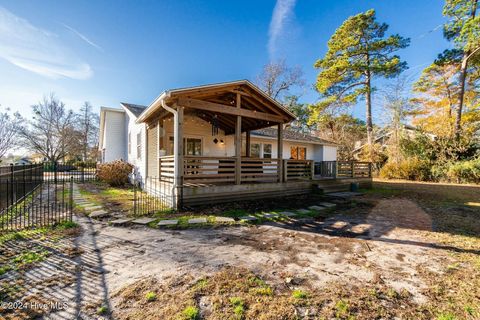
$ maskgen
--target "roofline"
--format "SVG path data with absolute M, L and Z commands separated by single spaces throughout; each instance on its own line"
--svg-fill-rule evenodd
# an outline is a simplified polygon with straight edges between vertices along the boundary
M 332 142 L 330 142 L 324 141 L 326 142 L 314 141 L 305 140 L 295 139 L 288 139 L 284 138 L 283 141 L 298 142 L 307 143 L 311 144 L 322 145 L 338 147 L 338 145 Z M 276 137 L 266 136 L 255 134 L 252 131 L 251 133 L 251 137 L 264 138 L 270 140 L 277 140 L 277 138 Z
M 239 85 L 244 84 L 248 85 L 252 87 L 257 91 L 265 98 L 274 104 L 294 119 L 296 119 L 296 117 L 291 111 L 286 108 L 280 103 L 268 95 L 261 89 L 247 79 L 237 80 L 196 86 L 182 88 L 170 89 L 163 92 L 141 113 L 136 122 L 142 122 L 155 110 L 153 110 L 158 104 L 161 100 L 171 96 L 172 94 L 179 93 L 183 91 L 202 89 L 225 86 L 226 85 Z

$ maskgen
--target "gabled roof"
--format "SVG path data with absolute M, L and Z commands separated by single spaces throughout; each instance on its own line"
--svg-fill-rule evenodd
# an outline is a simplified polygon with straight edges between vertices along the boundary
M 121 105 L 132 113 L 138 118 L 140 115 L 147 107 L 142 105 L 133 104 L 129 103 L 121 102 Z
M 239 80 L 198 86 L 173 89 L 167 90 L 157 97 L 143 113 L 138 117 L 137 122 L 144 122 L 158 115 L 158 111 L 162 108 L 161 105 L 162 101 L 168 104 L 174 103 L 180 98 L 184 98 L 203 99 L 213 101 L 225 100 L 221 104 L 226 105 L 231 104 L 231 100 L 228 95 L 238 93 L 242 94 L 242 101 L 250 105 L 246 108 L 256 112 L 254 104 L 260 104 L 269 112 L 283 118 L 280 122 L 285 123 L 295 120 L 295 115 L 278 102 L 272 98 L 254 84 L 247 80 Z M 266 127 L 264 126 L 258 125 L 258 127 Z M 211 114 L 206 115 L 211 117 Z M 242 102 L 242 109 L 244 107 Z M 246 101 L 250 99 L 250 102 Z
M 284 129 L 283 134 L 284 140 L 299 141 L 317 144 L 328 145 L 336 146 L 337 144 L 333 142 L 323 139 L 310 135 L 306 134 L 290 129 Z M 277 129 L 272 127 L 268 127 L 270 128 L 265 128 L 257 130 L 252 131 L 251 134 L 253 136 L 273 138 L 277 138 Z

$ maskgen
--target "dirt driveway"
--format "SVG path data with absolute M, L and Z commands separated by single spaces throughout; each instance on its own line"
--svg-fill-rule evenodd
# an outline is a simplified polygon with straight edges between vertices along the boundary
M 45 299 L 66 302 L 69 308 L 46 316 L 52 319 L 99 318 L 99 305 L 115 318 L 134 319 L 138 318 L 155 319 L 159 313 L 150 317 L 138 311 L 145 310 L 145 305 L 126 305 L 118 295 L 128 288 L 138 293 L 138 300 L 143 299 L 143 289 L 134 286 L 147 278 L 154 283 L 163 283 L 172 279 L 183 285 L 182 279 L 189 279 L 194 282 L 231 267 L 249 270 L 275 288 L 293 283 L 296 287 L 311 291 L 324 290 L 335 284 L 354 292 L 354 288 L 369 287 L 380 284 L 396 292 L 408 292 L 408 304 L 421 305 L 428 302 L 433 278 L 445 276 L 449 265 L 456 265 L 457 259 L 452 255 L 460 250 L 432 238 L 432 214 L 425 211 L 411 196 L 386 194 L 371 194 L 355 199 L 355 206 L 327 218 L 298 221 L 276 222 L 258 226 L 228 227 L 204 229 L 162 230 L 143 228 L 132 229 L 113 227 L 93 222 L 86 218 L 78 218 L 83 231 L 79 237 L 54 245 L 58 247 L 70 247 L 76 254 L 70 256 L 62 254 L 52 255 L 29 272 L 28 277 L 40 279 L 46 275 L 68 278 L 72 280 L 59 288 L 54 287 L 47 289 L 37 284 L 30 287 L 29 291 L 45 295 Z M 217 319 L 209 316 L 209 310 L 199 311 L 206 318 Z M 473 250 L 463 250 L 478 257 L 480 252 Z M 304 318 L 309 318 L 306 310 L 299 314 Z M 199 308 L 207 307 L 199 302 Z M 298 316 L 296 308 L 292 314 Z M 266 315 L 264 319 L 274 319 Z

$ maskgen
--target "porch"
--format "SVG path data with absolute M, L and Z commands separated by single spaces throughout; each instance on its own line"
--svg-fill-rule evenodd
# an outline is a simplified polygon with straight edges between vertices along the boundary
M 181 186 L 177 191 L 182 205 L 186 206 L 201 205 L 223 202 L 305 194 L 309 193 L 316 189 L 322 192 L 348 190 L 351 183 L 359 183 L 361 187 L 370 187 L 371 181 L 371 164 L 366 162 L 340 161 L 332 161 L 316 162 L 312 160 L 270 159 L 241 157 L 239 166 L 237 166 L 237 159 L 229 157 L 184 156 L 183 163 L 183 178 Z M 174 156 L 169 156 L 159 157 L 159 184 L 167 188 L 171 196 L 175 196 L 174 191 Z M 236 183 L 236 176 L 240 176 L 240 183 Z M 237 167 L 241 172 L 236 173 Z
M 164 186 L 162 192 L 172 199 L 171 203 L 173 207 L 193 203 L 198 198 L 215 202 L 223 197 L 232 199 L 245 198 L 259 198 L 271 195 L 296 194 L 310 192 L 314 179 L 336 179 L 342 175 L 344 165 L 340 163 L 324 163 L 318 166 L 313 159 L 308 160 L 306 156 L 306 148 L 298 147 L 293 153 L 284 154 L 284 126 L 296 118 L 293 114 L 248 81 L 243 80 L 234 82 L 166 91 L 138 118 L 137 123 L 146 123 L 146 172 L 143 178 L 146 190 L 152 189 L 157 184 Z M 251 152 L 251 132 L 258 129 L 276 127 L 276 136 L 269 144 L 269 152 L 262 152 L 262 158 Z

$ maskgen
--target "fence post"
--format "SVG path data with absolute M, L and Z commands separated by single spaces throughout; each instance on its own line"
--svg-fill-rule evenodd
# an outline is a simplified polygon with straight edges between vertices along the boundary
M 368 165 L 368 177 L 371 178 L 372 176 L 372 162 L 369 162 Z
M 333 163 L 333 170 L 332 168 L 333 174 L 333 178 L 336 179 L 337 179 L 338 173 L 338 163 L 339 162 L 335 161 Z
M 73 219 L 73 177 L 70 177 L 69 194 L 69 216 L 71 222 Z
M 137 176 L 133 175 L 133 181 L 134 195 L 133 206 L 134 212 L 134 216 L 136 216 L 137 212 L 137 184 L 136 177 Z
M 351 177 L 353 178 L 355 177 L 354 166 L 354 162 L 352 159 L 351 164 Z
M 55 161 L 53 162 L 54 178 L 54 182 L 56 185 L 57 181 L 57 161 Z
M 283 181 L 286 182 L 287 182 L 288 178 L 288 160 L 284 159 L 283 162 L 284 162 L 283 165 Z
M 315 174 L 315 164 L 314 160 L 311 160 L 310 167 L 310 179 L 313 179 Z
M 85 171 L 85 165 L 82 165 L 81 168 L 81 182 L 84 183 L 85 181 L 85 175 L 84 177 Z
M 10 196 L 11 204 L 15 203 L 14 202 L 14 167 L 13 162 L 11 165 L 10 163 L 10 167 L 11 175 L 10 173 L 11 179 L 10 178 L 11 187 L 11 198 Z

